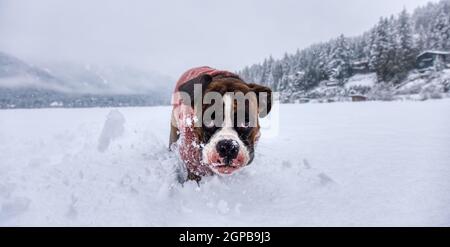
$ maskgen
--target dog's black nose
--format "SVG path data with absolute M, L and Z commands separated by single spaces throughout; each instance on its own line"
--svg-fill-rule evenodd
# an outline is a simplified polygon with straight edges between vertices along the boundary
M 216 148 L 217 152 L 218 152 L 220 157 L 224 159 L 225 164 L 228 165 L 238 156 L 239 150 L 239 144 L 237 141 L 228 139 L 226 140 L 222 140 L 217 143 Z

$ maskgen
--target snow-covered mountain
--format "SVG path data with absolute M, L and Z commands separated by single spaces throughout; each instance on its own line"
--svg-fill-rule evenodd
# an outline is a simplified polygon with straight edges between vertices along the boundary
M 47 64 L 33 65 L 6 53 L 0 53 L 0 108 L 31 107 L 80 106 L 107 106 L 108 102 L 113 105 L 123 105 L 132 106 L 162 104 L 167 104 L 174 81 L 173 79 L 153 71 L 147 71 L 125 66 L 104 66 L 88 64 L 79 64 L 71 62 L 63 62 Z
M 0 52 L 0 88 L 37 88 L 57 90 L 63 91 L 63 87 L 60 80 L 51 74 L 47 71 L 38 67 L 31 65 L 15 57 L 5 53 Z

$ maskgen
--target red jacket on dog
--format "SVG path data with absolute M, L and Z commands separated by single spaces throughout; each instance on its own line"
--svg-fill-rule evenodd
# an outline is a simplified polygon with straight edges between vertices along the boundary
M 233 73 L 226 71 L 221 70 L 217 70 L 213 68 L 206 66 L 201 67 L 193 68 L 185 72 L 180 78 L 177 83 L 175 88 L 175 92 L 178 92 L 179 87 L 183 84 L 201 75 L 206 74 L 207 74 L 213 77 L 220 75 L 228 76 L 231 77 L 235 77 L 239 78 L 239 76 Z

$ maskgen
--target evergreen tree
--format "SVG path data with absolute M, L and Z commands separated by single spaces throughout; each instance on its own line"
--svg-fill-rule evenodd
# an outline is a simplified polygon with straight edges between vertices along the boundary
M 272 89 L 276 91 L 278 91 L 280 87 L 280 85 L 283 75 L 283 69 L 282 65 L 280 61 L 277 61 L 273 63 L 271 70 L 273 81 Z
M 398 20 L 397 33 L 396 32 L 398 45 L 397 44 L 396 65 L 398 67 L 398 71 L 395 71 L 397 75 L 396 76 L 397 80 L 401 80 L 406 76 L 407 72 L 414 68 L 415 60 L 417 53 L 414 44 L 413 34 L 411 22 L 410 17 L 405 8 L 399 16 Z
M 350 59 L 350 50 L 345 37 L 342 34 L 337 40 L 331 52 L 330 60 L 328 63 L 328 68 L 329 78 L 334 81 L 342 82 L 344 79 L 349 77 L 351 72 Z
M 436 18 L 435 18 L 431 29 L 430 42 L 430 48 L 437 50 L 441 50 L 450 49 L 450 18 L 449 13 L 448 13 L 443 9 L 441 9 L 438 14 Z
M 391 47 L 389 35 L 389 22 L 387 19 L 381 18 L 377 26 L 374 31 L 372 38 L 372 46 L 370 54 L 370 66 L 376 73 L 379 81 L 385 81 L 388 77 L 388 68 L 390 60 Z

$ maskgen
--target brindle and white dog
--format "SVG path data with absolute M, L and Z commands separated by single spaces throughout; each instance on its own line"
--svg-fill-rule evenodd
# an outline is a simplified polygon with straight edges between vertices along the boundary
M 215 174 L 224 175 L 231 174 L 250 164 L 254 157 L 254 150 L 260 135 L 259 117 L 265 117 L 270 112 L 272 103 L 272 92 L 270 88 L 255 84 L 245 82 L 235 74 L 206 67 L 192 69 L 183 74 L 178 82 L 174 92 L 171 130 L 169 143 L 172 150 L 178 150 L 188 173 L 188 179 L 199 181 L 202 176 Z

